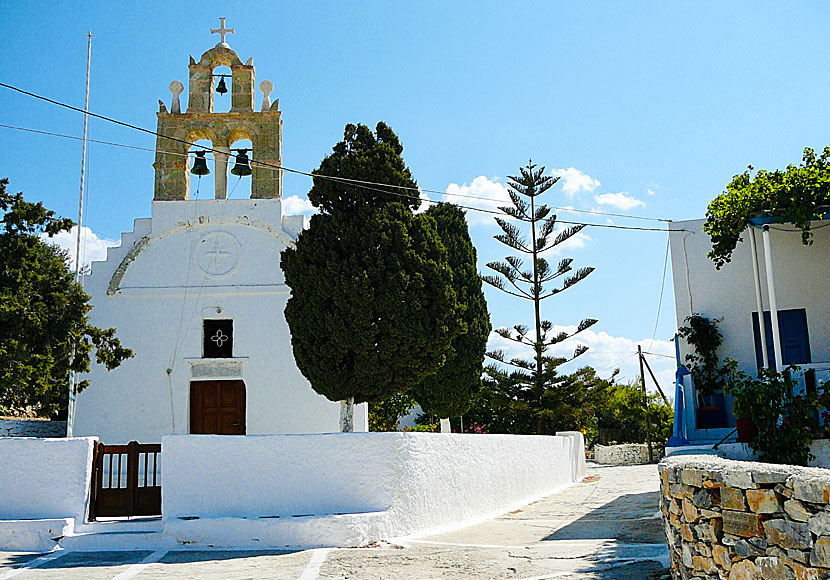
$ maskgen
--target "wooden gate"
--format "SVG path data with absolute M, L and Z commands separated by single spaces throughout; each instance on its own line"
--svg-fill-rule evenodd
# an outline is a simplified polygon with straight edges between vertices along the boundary
M 143 444 L 133 441 L 126 445 L 106 445 L 96 442 L 92 476 L 93 486 L 93 497 L 91 498 L 89 519 L 94 520 L 98 517 L 120 517 L 161 515 L 160 444 Z

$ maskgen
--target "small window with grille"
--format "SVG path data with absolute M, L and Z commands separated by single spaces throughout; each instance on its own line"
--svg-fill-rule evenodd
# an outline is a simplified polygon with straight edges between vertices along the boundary
M 203 321 L 203 358 L 232 358 L 233 354 L 233 320 L 221 320 L 212 319 Z

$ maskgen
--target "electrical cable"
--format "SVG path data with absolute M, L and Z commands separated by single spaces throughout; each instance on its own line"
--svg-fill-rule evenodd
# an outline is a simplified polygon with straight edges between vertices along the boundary
M 145 128 L 92 112 L 4 83 L 0 82 L 0 86 L 39 100 L 78 112 L 144 133 L 171 140 L 215 154 L 217 150 L 193 142 L 162 134 Z M 368 187 L 368 182 L 306 172 L 251 159 L 251 163 L 265 167 L 284 171 L 309 177 L 349 183 L 361 188 L 435 204 L 447 203 L 417 196 L 398 193 L 386 190 Z M 601 224 L 560 220 L 556 220 L 561 223 L 614 229 L 646 231 L 666 231 L 662 228 L 650 228 L 631 226 L 622 226 L 614 224 Z M 598 215 L 612 215 L 634 219 L 648 219 L 669 222 L 673 221 L 657 218 L 643 218 L 639 216 L 627 216 L 623 214 L 613 214 L 584 210 L 585 213 L 592 213 Z M 490 210 L 457 204 L 460 208 L 497 215 L 505 215 L 500 211 Z M 388 184 L 375 184 L 385 187 L 392 187 L 401 189 L 418 190 L 409 186 L 399 186 Z M 455 195 L 435 190 L 420 190 L 444 195 Z M 571 208 L 557 208 L 567 211 L 584 211 Z
M 660 293 L 655 324 L 653 332 L 648 349 L 649 351 L 653 345 L 659 322 L 663 298 L 669 253 L 670 245 L 670 237 L 667 235 L 666 251 L 664 261 L 662 277 Z

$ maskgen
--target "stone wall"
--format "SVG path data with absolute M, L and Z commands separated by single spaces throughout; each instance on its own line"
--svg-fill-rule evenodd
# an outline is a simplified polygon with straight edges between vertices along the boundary
M 673 579 L 740 580 L 816 580 L 830 578 L 830 470 L 727 460 L 711 456 L 677 456 L 667 458 L 658 465 L 661 482 L 661 508 L 671 560 Z
M 49 438 L 66 437 L 66 421 L 53 421 L 30 419 L 28 420 L 0 419 L 0 437 L 36 437 Z
M 596 462 L 600 464 L 619 465 L 625 465 L 644 464 L 649 463 L 649 459 L 648 448 L 646 444 L 625 444 L 605 446 L 597 444 L 594 448 L 594 458 Z M 664 456 L 664 445 L 656 443 L 652 445 L 653 449 L 653 456 L 655 461 L 659 461 Z

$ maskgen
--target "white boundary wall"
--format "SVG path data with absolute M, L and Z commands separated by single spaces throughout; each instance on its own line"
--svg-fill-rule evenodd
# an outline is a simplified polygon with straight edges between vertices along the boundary
M 75 525 L 84 521 L 89 498 L 94 438 L 47 439 L 27 438 L 0 438 L 0 550 L 48 551 L 56 545 L 54 538 L 71 534 Z
M 162 440 L 164 529 L 179 542 L 225 546 L 292 546 L 353 545 L 467 524 L 501 514 L 562 489 L 581 479 L 585 469 L 581 433 L 564 436 L 530 436 L 411 433 L 355 433 L 234 437 L 230 436 L 166 436 Z
M 27 438 L 1 438 L 0 444 L 0 519 L 72 518 L 79 522 L 84 520 L 89 495 L 94 438 L 47 439 Z

